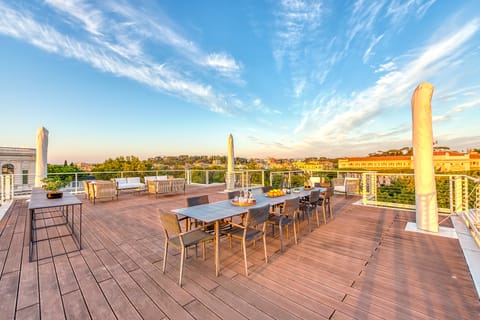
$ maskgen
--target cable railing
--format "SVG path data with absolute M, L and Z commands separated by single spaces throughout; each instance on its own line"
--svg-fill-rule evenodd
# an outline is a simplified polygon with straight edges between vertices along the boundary
M 303 185 L 306 177 L 312 182 L 324 182 L 333 184 L 336 180 L 353 179 L 358 184 L 349 191 L 359 196 L 363 205 L 381 206 L 415 210 L 415 191 L 414 174 L 374 172 L 370 171 L 301 170 L 279 171 L 267 170 L 237 170 L 234 172 L 235 178 L 235 188 L 244 189 L 270 185 L 275 188 L 290 187 L 299 187 Z M 435 177 L 436 181 L 438 212 L 445 215 L 456 214 L 462 215 L 465 221 L 477 236 L 480 228 L 480 180 L 466 175 L 457 175 L 437 174 Z M 202 185 L 221 184 L 225 183 L 226 170 L 207 169 L 203 170 L 197 169 L 173 170 L 167 169 L 165 170 L 133 171 L 124 171 L 61 173 L 49 173 L 48 176 L 59 176 L 62 180 L 70 182 L 63 190 L 76 194 L 84 192 L 82 180 L 108 180 L 121 177 L 140 177 L 165 175 L 176 178 L 184 178 L 187 184 L 198 184 Z M 5 202 L 19 198 L 29 197 L 33 188 L 35 179 L 34 175 L 10 174 L 2 174 L 0 178 L 0 205 Z

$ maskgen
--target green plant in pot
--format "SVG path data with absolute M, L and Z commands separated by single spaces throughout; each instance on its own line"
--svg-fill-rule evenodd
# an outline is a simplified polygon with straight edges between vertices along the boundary
M 63 192 L 60 192 L 60 189 L 66 186 L 68 182 L 61 179 L 60 177 L 56 176 L 52 176 L 42 179 L 43 184 L 42 188 L 47 192 L 47 198 L 52 199 L 56 198 L 60 198 L 63 196 Z

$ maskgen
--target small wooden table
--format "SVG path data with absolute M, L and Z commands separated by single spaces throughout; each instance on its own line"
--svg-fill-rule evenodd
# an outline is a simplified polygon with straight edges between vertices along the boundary
M 63 197 L 58 199 L 47 199 L 46 194 L 41 188 L 34 188 L 33 190 L 28 208 L 27 227 L 29 247 L 29 261 L 32 262 L 33 247 L 37 242 L 49 240 L 62 237 L 71 236 L 76 244 L 78 249 L 62 253 L 61 254 L 65 254 L 76 251 L 81 250 L 82 216 L 82 203 L 77 197 L 70 193 L 66 192 L 63 193 Z M 49 237 L 45 239 L 37 240 L 35 231 L 41 229 L 55 227 L 61 225 L 65 225 L 71 234 L 61 235 L 54 237 Z M 60 218 L 61 222 L 53 224 L 37 227 L 36 222 L 45 219 L 53 219 L 55 218 Z M 45 209 L 53 209 L 60 214 L 59 215 L 42 218 L 36 217 Z M 78 225 L 78 234 L 76 231 L 75 226 L 76 206 L 79 206 Z M 60 254 L 56 254 L 51 257 L 56 256 Z

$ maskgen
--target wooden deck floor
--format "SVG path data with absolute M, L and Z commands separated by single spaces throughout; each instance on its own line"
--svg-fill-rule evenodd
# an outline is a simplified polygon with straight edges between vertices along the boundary
M 27 210 L 26 201 L 16 201 L 0 222 L 0 319 L 7 319 L 303 319 L 480 319 L 480 304 L 461 250 L 457 240 L 404 231 L 406 222 L 414 219 L 413 213 L 388 209 L 354 206 L 353 199 L 334 197 L 334 219 L 310 232 L 306 226 L 301 231 L 298 245 L 290 243 L 284 253 L 280 253 L 278 238 L 268 237 L 269 264 L 264 264 L 261 245 L 248 247 L 250 277 L 245 277 L 239 243 L 230 249 L 225 238 L 221 244 L 221 276 L 215 277 L 212 244 L 208 247 L 206 262 L 192 252 L 186 263 L 183 288 L 178 287 L 179 254 L 174 250 L 170 250 L 166 274 L 162 274 L 163 237 L 156 208 L 172 209 L 184 206 L 184 195 L 156 197 L 145 194 L 123 193 L 117 201 L 101 201 L 94 206 L 84 199 L 83 214 L 83 250 L 50 258 L 74 245 L 68 237 L 45 242 L 39 249 L 38 258 L 45 258 L 29 264 L 25 230 Z M 209 194 L 211 201 L 224 199 L 225 195 L 218 192 L 224 187 L 189 187 L 186 195 Z M 64 232 L 61 227 L 55 227 L 48 235 Z

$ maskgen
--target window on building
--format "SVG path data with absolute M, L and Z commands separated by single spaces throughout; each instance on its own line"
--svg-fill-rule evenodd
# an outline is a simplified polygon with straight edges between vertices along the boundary
M 14 168 L 13 164 L 4 164 L 2 167 L 2 174 L 13 174 L 14 172 Z
M 27 185 L 28 183 L 28 170 L 22 170 L 22 183 L 23 185 Z

